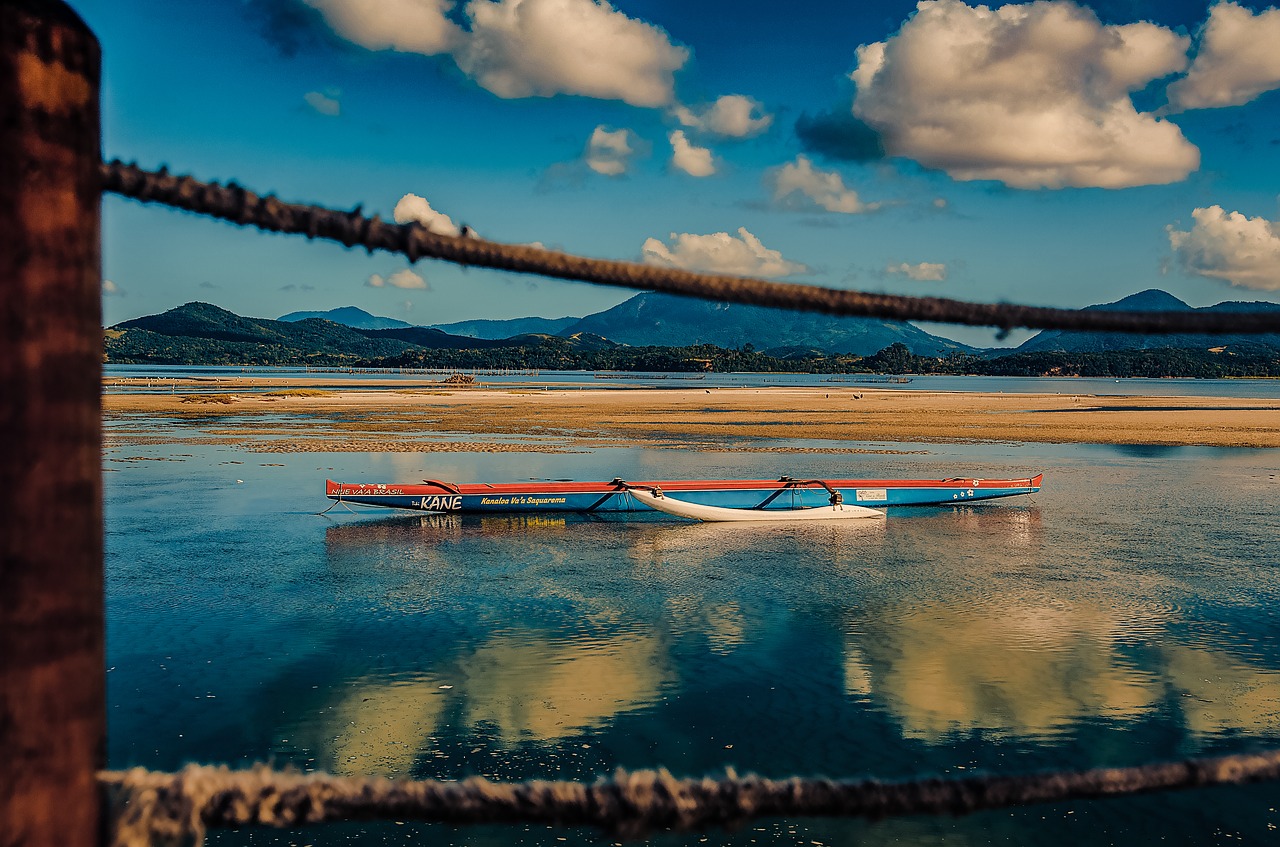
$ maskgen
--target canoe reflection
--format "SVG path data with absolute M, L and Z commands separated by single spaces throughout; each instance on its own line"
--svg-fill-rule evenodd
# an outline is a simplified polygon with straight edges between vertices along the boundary
M 399 515 L 332 525 L 326 528 L 325 541 L 329 548 L 350 548 L 377 545 L 400 545 L 408 543 L 437 543 L 447 540 L 457 540 L 469 535 L 511 535 L 534 531 L 561 531 L 565 529 L 567 520 L 573 520 L 573 516 L 553 515 L 524 515 L 464 516 L 449 514 Z
M 785 546 L 799 557 L 820 549 L 826 557 L 831 551 L 874 544 L 885 535 L 885 521 L 816 522 L 800 524 L 749 523 L 703 523 L 669 519 L 665 516 L 598 517 L 577 515 L 511 515 L 475 516 L 444 515 L 402 516 L 332 525 L 326 528 L 325 545 L 332 558 L 356 551 L 387 555 L 391 561 L 397 552 L 454 543 L 483 542 L 487 547 L 512 545 L 513 563 L 519 563 L 519 554 L 533 544 L 544 550 L 555 544 L 568 551 L 586 548 L 585 556 L 602 543 L 626 545 L 628 557 L 638 563 L 677 561 L 690 566 L 718 557 L 747 553 L 766 547 Z

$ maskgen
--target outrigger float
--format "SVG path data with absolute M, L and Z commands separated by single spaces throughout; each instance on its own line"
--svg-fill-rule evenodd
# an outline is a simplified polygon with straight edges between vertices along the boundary
M 1043 474 L 1021 479 L 951 478 L 939 480 L 824 480 L 783 477 L 776 480 L 681 480 L 629 482 L 620 478 L 607 482 L 542 481 L 458 484 L 435 480 L 401 484 L 348 483 L 326 480 L 326 496 L 337 503 L 441 513 L 549 512 L 611 513 L 657 509 L 655 491 L 667 502 L 741 512 L 782 512 L 828 508 L 872 507 L 952 504 L 1035 493 L 1040 490 Z M 687 516 L 702 520 L 757 519 L 705 513 L 707 517 Z

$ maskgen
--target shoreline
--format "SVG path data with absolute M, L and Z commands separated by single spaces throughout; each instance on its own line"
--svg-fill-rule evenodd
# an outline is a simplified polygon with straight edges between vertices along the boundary
M 430 380 L 368 380 L 335 388 L 333 379 L 250 376 L 202 380 L 163 379 L 170 391 L 145 390 L 145 378 L 105 378 L 103 412 L 106 446 L 166 443 L 240 444 L 253 452 L 560 452 L 626 444 L 687 449 L 840 452 L 895 452 L 875 445 L 1003 442 L 1280 448 L 1280 400 L 1182 396 L 1030 394 L 904 391 L 838 383 L 829 386 L 752 388 L 685 386 L 640 387 L 562 384 L 553 390 L 535 382 L 460 388 Z M 799 442 L 789 448 L 759 442 Z

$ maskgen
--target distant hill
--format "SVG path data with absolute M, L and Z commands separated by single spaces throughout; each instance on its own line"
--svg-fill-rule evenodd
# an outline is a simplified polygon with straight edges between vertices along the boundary
M 355 306 L 347 306 L 322 312 L 314 311 L 303 311 L 293 312 L 280 317 L 278 321 L 293 322 L 316 318 L 327 320 L 342 325 L 359 329 L 386 329 L 412 327 L 410 323 L 391 318 L 375 316 Z
M 360 329 L 355 331 L 369 338 L 382 339 L 392 339 L 404 342 L 408 345 L 431 349 L 483 349 L 500 346 L 516 346 L 507 342 L 473 338 L 453 335 L 432 327 L 414 326 L 410 327 L 383 329 Z
M 1229 347 L 1236 351 L 1267 350 L 1280 351 L 1280 334 L 1176 334 L 1168 335 L 1125 333 L 1090 333 L 1074 331 L 1046 330 L 1029 339 L 1012 352 L 1021 353 L 1058 351 L 1091 353 L 1128 350 L 1182 349 L 1201 350 Z M 1090 306 L 1083 310 L 1134 311 L 1188 311 L 1203 312 L 1226 311 L 1280 311 L 1280 304 L 1265 302 L 1226 302 L 1197 309 L 1162 290 L 1150 289 L 1129 296 L 1112 303 Z
M 498 340 L 522 335 L 537 334 L 553 336 L 558 335 L 582 319 L 577 317 L 552 318 L 530 317 L 503 320 L 471 320 L 445 324 L 436 324 L 431 327 L 455 335 L 483 339 Z
M 608 310 L 585 317 L 559 334 L 587 332 L 635 346 L 684 346 L 707 343 L 732 350 L 750 344 L 761 350 L 793 347 L 816 348 L 829 353 L 870 355 L 896 342 L 903 343 L 916 355 L 938 356 L 953 352 L 971 352 L 975 348 L 929 334 L 907 322 L 853 317 L 840 317 L 746 305 L 721 303 L 660 293 L 642 293 Z
M 330 321 L 312 318 L 289 322 L 243 317 L 207 303 L 192 302 L 160 314 L 122 322 L 107 332 L 106 349 L 109 362 L 121 363 L 154 364 L 302 364 L 333 365 L 398 354 L 411 345 L 399 339 L 368 337 L 353 329 Z
M 302 365 L 333 366 L 371 363 L 393 359 L 410 351 L 474 351 L 548 348 L 559 353 L 583 353 L 619 347 L 610 340 L 583 332 L 563 338 L 547 334 L 525 334 L 497 341 L 452 335 L 430 327 L 403 326 L 394 328 L 358 329 L 321 318 L 303 318 L 287 321 L 243 317 L 208 303 L 192 302 L 160 314 L 123 322 L 107 329 L 105 343 L 107 361 L 122 364 L 189 364 Z M 334 310 L 352 319 L 352 311 L 368 315 L 360 310 Z
M 502 343 L 522 346 L 550 345 L 557 342 L 577 351 L 597 351 L 614 349 L 627 345 L 621 345 L 608 338 L 586 332 L 577 332 L 573 333 L 563 333 L 558 336 L 541 333 L 531 333 L 517 336 L 507 339 Z

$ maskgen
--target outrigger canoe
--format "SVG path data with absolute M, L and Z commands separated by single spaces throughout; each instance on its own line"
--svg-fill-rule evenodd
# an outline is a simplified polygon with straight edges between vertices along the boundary
M 948 504 L 1030 494 L 1039 491 L 1043 474 L 1021 479 L 950 478 L 939 480 L 806 480 L 784 477 L 774 480 L 681 480 L 630 482 L 620 479 L 604 482 L 540 481 L 501 483 L 454 483 L 436 480 L 399 484 L 326 482 L 326 497 L 337 502 L 429 512 L 468 513 L 516 512 L 612 512 L 649 511 L 650 507 L 631 492 L 658 488 L 684 502 L 728 509 L 774 510 L 808 509 L 832 505 L 836 493 L 843 503 L 864 507 Z

